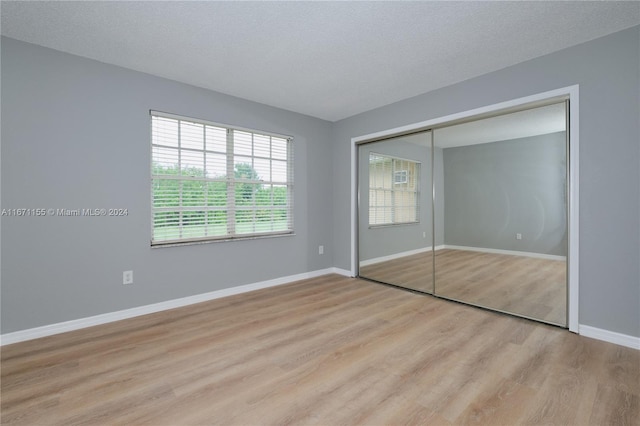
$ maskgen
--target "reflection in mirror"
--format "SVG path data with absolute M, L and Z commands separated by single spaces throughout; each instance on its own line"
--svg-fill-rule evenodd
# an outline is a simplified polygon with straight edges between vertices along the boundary
M 359 256 L 359 276 L 380 282 L 429 293 L 433 292 L 432 209 L 431 174 L 431 135 L 429 131 L 360 145 L 358 149 L 359 223 L 358 250 Z
M 434 130 L 434 146 L 442 152 L 443 185 L 441 189 L 444 205 L 441 214 L 443 221 L 442 228 L 436 227 L 436 238 L 443 237 L 443 245 L 435 254 L 435 293 L 440 296 L 501 311 L 515 314 L 566 327 L 567 277 L 566 273 L 567 241 L 567 143 L 565 102 Z

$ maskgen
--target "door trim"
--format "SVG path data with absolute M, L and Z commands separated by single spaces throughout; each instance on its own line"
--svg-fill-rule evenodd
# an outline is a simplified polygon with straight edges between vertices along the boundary
M 454 122 L 467 120 L 472 117 L 490 114 L 538 102 L 545 102 L 557 97 L 569 97 L 569 141 L 568 214 L 569 218 L 568 235 L 568 329 L 575 333 L 579 333 L 579 84 L 549 91 L 486 106 L 424 121 L 351 138 L 351 275 L 355 277 L 358 273 L 358 236 L 357 221 L 358 203 L 357 170 L 357 145 L 363 142 L 381 139 L 441 126 Z

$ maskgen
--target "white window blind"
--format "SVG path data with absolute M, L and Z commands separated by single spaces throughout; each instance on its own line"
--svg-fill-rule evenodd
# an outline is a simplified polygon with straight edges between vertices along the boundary
M 420 163 L 409 160 L 401 159 L 375 153 L 370 153 L 369 158 L 369 226 L 387 225 L 419 222 L 419 189 Z
M 293 233 L 293 161 L 292 138 L 230 127 L 204 121 L 151 111 L 152 156 L 152 245 L 156 245 L 213 240 L 221 240 Z

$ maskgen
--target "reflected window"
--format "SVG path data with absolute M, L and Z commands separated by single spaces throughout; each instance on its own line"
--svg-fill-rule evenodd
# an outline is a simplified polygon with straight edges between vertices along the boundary
M 413 223 L 419 222 L 419 183 L 420 163 L 414 161 L 397 158 L 376 153 L 370 153 L 369 158 L 369 225 L 374 226 Z

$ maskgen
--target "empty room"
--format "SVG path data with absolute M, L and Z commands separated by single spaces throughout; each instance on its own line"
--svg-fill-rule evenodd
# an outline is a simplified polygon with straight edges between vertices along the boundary
M 0 423 L 10 425 L 338 425 L 547 425 L 640 425 L 640 2 L 488 1 L 313 1 L 4 1 L 0 2 L 1 31 L 0 246 Z

